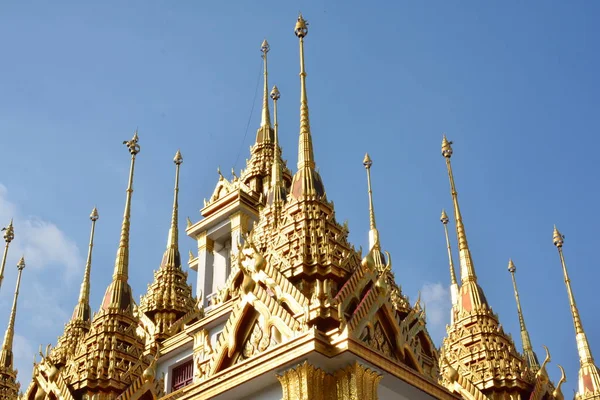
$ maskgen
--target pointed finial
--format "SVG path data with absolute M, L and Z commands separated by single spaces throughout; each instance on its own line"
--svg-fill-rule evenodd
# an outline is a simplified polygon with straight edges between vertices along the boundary
M 295 27 L 294 31 L 296 36 L 300 38 L 303 38 L 307 35 L 308 29 L 307 30 L 308 22 L 304 20 L 302 15 L 300 12 L 295 26 Z
M 3 281 L 4 276 L 4 272 L 7 259 L 8 251 L 10 244 L 14 239 L 15 235 L 14 234 L 13 220 L 12 217 L 8 226 L 1 229 L 1 231 L 5 231 L 3 236 L 6 243 L 4 248 L 3 257 L 0 266 L 0 288 Z
M 17 265 L 18 272 L 12 308 L 10 313 L 8 326 L 4 338 L 3 344 L 0 353 L 0 368 L 12 371 L 13 369 L 13 353 L 12 346 L 13 348 L 14 328 L 17 308 L 17 304 L 22 272 L 25 267 L 25 261 L 23 255 Z
M 516 272 L 516 268 L 512 259 L 509 259 L 508 270 L 511 274 L 514 274 Z
M 440 221 L 443 223 L 441 224 L 447 225 L 449 221 L 449 219 L 444 209 L 443 209 L 441 214 Z
M 190 218 L 188 217 L 190 216 L 186 217 L 186 225 L 187 223 L 186 228 L 187 228 L 191 227 L 193 224 Z
M 270 47 L 266 39 L 264 39 L 261 45 L 261 52 L 264 54 L 268 53 L 270 49 Z
M 453 142 L 447 140 L 445 133 L 443 136 L 442 143 L 442 154 L 444 157 L 449 158 L 452 156 L 453 152 L 452 146 Z
M 178 149 L 175 156 L 173 160 L 176 165 L 181 165 L 183 162 L 183 158 L 179 149 Z
M 520 299 L 515 276 L 516 268 L 512 259 L 509 259 L 508 270 L 511 274 L 518 315 L 519 320 L 523 351 L 528 367 L 534 372 L 541 370 L 537 356 L 534 351 L 528 331 L 527 331 L 521 306 Z
M 130 153 L 133 156 L 137 155 L 140 151 L 140 147 L 138 143 L 139 139 L 138 136 L 138 132 L 137 127 L 134 134 L 134 135 L 131 140 L 127 141 L 123 141 L 123 142 L 127 147 Z
M 274 85 L 270 94 L 271 99 L 275 101 L 280 99 L 280 93 L 276 85 Z
M 80 290 L 78 302 L 72 315 L 72 320 L 87 322 L 91 321 L 91 311 L 89 303 L 90 295 L 90 281 L 92 258 L 92 253 L 95 229 L 95 223 L 100 218 L 96 207 L 94 207 L 90 216 L 92 223 L 88 248 L 88 252 L 84 275 Z
M 563 246 L 564 240 L 565 237 L 559 231 L 556 226 L 557 225 L 554 225 L 553 234 L 553 241 L 554 245 L 558 248 L 560 248 Z
M 366 169 L 370 169 L 370 168 L 372 165 L 372 161 L 368 153 L 366 153 L 364 158 L 363 161 L 363 165 L 364 165 Z
M 1 231 L 5 232 L 3 236 L 5 241 L 7 244 L 11 243 L 14 238 L 14 233 L 13 220 L 12 217 L 8 226 L 1 229 Z
M 17 269 L 20 271 L 21 271 L 25 268 L 26 264 L 25 263 L 24 256 L 22 256 L 19 261 L 17 265 Z

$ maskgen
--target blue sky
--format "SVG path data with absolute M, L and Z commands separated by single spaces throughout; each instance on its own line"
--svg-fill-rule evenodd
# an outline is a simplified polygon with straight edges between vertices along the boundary
M 280 88 L 280 140 L 289 166 L 295 170 L 299 121 L 298 43 L 292 32 L 299 6 L 310 24 L 306 44 L 308 93 L 316 161 L 340 222 L 348 220 L 354 245 L 367 247 L 368 207 L 365 172 L 361 162 L 366 150 L 371 154 L 376 214 L 384 247 L 392 253 L 397 280 L 413 302 L 419 289 L 428 304 L 431 331 L 438 345 L 449 320 L 448 271 L 440 209 L 452 207 L 440 144 L 443 131 L 455 142 L 453 163 L 464 219 L 480 283 L 502 323 L 521 347 L 515 305 L 507 263 L 514 258 L 526 321 L 539 357 L 547 344 L 552 354 L 551 377 L 558 379 L 557 362 L 564 366 L 569 377 L 564 392 L 569 398 L 577 380 L 578 362 L 573 328 L 557 252 L 551 241 L 553 223 L 566 235 L 565 253 L 574 289 L 592 349 L 600 358 L 600 322 L 593 304 L 600 276 L 596 267 L 599 242 L 595 218 L 599 201 L 596 131 L 600 125 L 598 29 L 599 2 L 570 2 L 361 2 L 307 1 L 293 7 L 285 2 L 106 1 L 93 3 L 32 1 L 3 3 L 0 18 L 3 61 L 0 66 L 0 147 L 2 154 L 0 185 L 0 225 L 14 215 L 16 235 L 0 295 L 0 327 L 8 320 L 18 257 L 23 251 L 29 264 L 23 276 L 15 350 L 24 388 L 29 383 L 32 356 L 39 343 L 54 343 L 76 302 L 84 265 L 90 225 L 88 215 L 95 204 L 99 210 L 92 276 L 92 308 L 96 310 L 112 273 L 125 197 L 129 155 L 122 144 L 139 126 L 141 150 L 136 167 L 132 211 L 130 273 L 136 299 L 143 294 L 161 260 L 169 225 L 174 175 L 173 154 L 180 147 L 185 160 L 181 171 L 180 226 L 184 228 L 186 215 L 197 222 L 204 198 L 210 197 L 218 176 L 215 168 L 241 170 L 259 124 L 260 92 L 251 115 L 261 63 L 259 47 L 264 37 L 270 41 L 269 79 Z M 182 233 L 180 246 L 184 255 L 196 245 Z

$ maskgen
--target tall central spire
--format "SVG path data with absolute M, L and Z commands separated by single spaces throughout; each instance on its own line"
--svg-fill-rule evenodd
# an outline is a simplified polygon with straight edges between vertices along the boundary
M 100 218 L 96 207 L 94 207 L 90 216 L 90 220 L 92 221 L 91 228 L 90 238 L 89 242 L 87 260 L 85 268 L 84 277 L 81 285 L 79 299 L 73 313 L 72 320 L 77 320 L 85 322 L 89 322 L 91 319 L 91 314 L 89 302 L 90 296 L 90 278 L 92 258 L 92 253 L 96 221 Z
M 25 267 L 25 262 L 23 256 L 17 264 L 18 272 L 16 286 L 13 302 L 9 319 L 9 323 L 5 334 L 0 356 L 0 369 L 13 370 L 13 350 L 12 352 L 13 343 L 17 304 L 21 279 L 22 272 Z
M 4 272 L 8 251 L 10 244 L 14 238 L 14 233 L 13 222 L 11 218 L 10 224 L 6 227 L 1 230 L 5 232 L 3 236 L 6 243 L 5 246 L 2 260 L 0 266 L 0 289 L 1 287 L 4 276 Z
M 563 271 L 564 278 L 575 328 L 577 345 L 580 363 L 578 392 L 576 398 L 596 399 L 600 399 L 600 372 L 595 364 L 587 338 L 583 328 L 579 311 L 576 304 L 569 277 L 562 249 L 564 242 L 564 237 L 554 225 L 553 236 L 553 242 L 558 251 Z
M 523 350 L 527 364 L 533 372 L 537 372 L 540 368 L 539 362 L 532 346 L 529 334 L 526 328 L 521 306 L 520 300 L 515 277 L 516 268 L 511 258 L 508 265 L 508 270 L 511 274 L 519 319 Z
M 310 125 L 308 104 L 306 86 L 306 75 L 304 57 L 304 39 L 308 33 L 307 24 L 300 13 L 294 31 L 299 40 L 300 52 L 300 78 L 301 88 L 300 129 L 298 159 L 298 170 L 294 177 L 292 185 L 292 194 L 297 198 L 305 196 L 323 196 L 325 192 L 320 175 L 316 172 L 315 167 L 313 148 Z
M 458 197 L 457 193 L 450 159 L 453 153 L 452 142 L 448 141 L 444 134 L 442 142 L 442 148 L 441 152 L 446 161 L 447 170 L 449 178 L 454 209 L 454 213 L 459 252 L 459 259 L 461 275 L 461 291 L 463 294 L 461 298 L 463 308 L 470 312 L 474 308 L 487 303 L 482 291 L 477 284 L 477 280 L 463 222 L 458 201 Z M 465 296 L 468 292 L 469 296 Z
M 128 283 L 129 251 L 130 222 L 131 204 L 133 189 L 133 182 L 135 162 L 136 157 L 140 150 L 138 134 L 136 129 L 133 139 L 123 142 L 127 147 L 131 157 L 128 185 L 126 192 L 126 201 L 121 231 L 119 247 L 117 253 L 113 276 L 113 280 L 106 290 L 102 306 L 104 310 L 111 308 L 115 308 L 119 310 L 126 310 L 131 308 L 133 301 L 131 289 Z

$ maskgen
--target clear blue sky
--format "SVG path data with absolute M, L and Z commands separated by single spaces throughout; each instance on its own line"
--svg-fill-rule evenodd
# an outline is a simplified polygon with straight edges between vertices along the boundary
M 454 169 L 468 235 L 480 283 L 502 323 L 521 347 L 515 303 L 506 262 L 514 258 L 526 320 L 536 352 L 543 359 L 543 343 L 552 351 L 551 377 L 558 379 L 557 362 L 565 366 L 569 378 L 564 392 L 569 398 L 577 380 L 578 362 L 573 328 L 558 257 L 551 241 L 553 223 L 566 234 L 565 252 L 585 328 L 596 356 L 600 358 L 600 321 L 594 305 L 598 287 L 597 251 L 600 247 L 596 217 L 600 196 L 597 184 L 600 69 L 598 50 L 600 3 L 591 1 L 475 2 L 306 2 L 290 7 L 287 2 L 106 1 L 94 2 L 4 2 L 0 16 L 1 53 L 0 73 L 1 225 L 14 215 L 17 233 L 0 296 L 0 328 L 5 325 L 14 287 L 15 263 L 22 250 L 30 262 L 24 273 L 17 324 L 17 364 L 25 388 L 29 382 L 32 355 L 39 343 L 55 343 L 76 302 L 88 243 L 90 209 L 97 204 L 99 212 L 92 276 L 92 308 L 96 311 L 112 273 L 124 203 L 129 157 L 122 143 L 139 127 L 141 148 L 134 185 L 131 237 L 131 284 L 138 299 L 161 261 L 169 224 L 174 173 L 172 157 L 179 147 L 183 154 L 180 197 L 181 227 L 187 215 L 197 222 L 204 199 L 210 196 L 217 180 L 216 167 L 241 169 L 261 118 L 256 107 L 245 137 L 261 63 L 259 47 L 264 37 L 270 41 L 270 83 L 280 87 L 280 138 L 289 167 L 295 170 L 299 119 L 298 46 L 293 29 L 299 6 L 310 23 L 306 46 L 309 102 L 316 160 L 340 223 L 348 218 L 353 244 L 366 247 L 368 222 L 365 172 L 361 162 L 366 150 L 372 155 L 375 207 L 384 247 L 392 253 L 396 277 L 413 302 L 419 289 L 427 300 L 432 334 L 439 345 L 448 317 L 447 289 L 449 278 L 440 210 L 452 206 L 440 143 L 443 131 L 455 142 Z M 182 234 L 180 242 L 184 260 L 196 244 Z

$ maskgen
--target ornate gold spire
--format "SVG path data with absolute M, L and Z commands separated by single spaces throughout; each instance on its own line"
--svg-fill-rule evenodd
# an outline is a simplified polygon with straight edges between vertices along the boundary
M 180 150 L 177 150 L 176 154 L 174 157 L 173 161 L 176 166 L 175 183 L 174 192 L 174 196 L 172 212 L 171 225 L 169 231 L 169 235 L 167 243 L 167 251 L 171 250 L 179 255 L 178 244 L 178 203 L 179 181 L 180 166 L 183 162 L 183 159 Z
M 473 390 L 469 389 L 470 394 L 476 397 L 477 390 L 490 398 L 502 398 L 506 397 L 523 398 L 527 393 L 531 393 L 535 378 L 534 374 L 527 373 L 525 361 L 517 351 L 511 337 L 505 333 L 498 319 L 488 304 L 483 291 L 478 284 L 460 210 L 450 158 L 454 152 L 445 134 L 442 141 L 441 155 L 445 158 L 452 196 L 459 251 L 459 261 L 461 269 L 461 282 L 457 302 L 452 314 L 453 319 L 442 345 L 442 360 L 448 360 L 441 363 L 442 381 L 450 390 L 454 390 L 452 382 L 447 378 L 447 374 L 452 368 L 458 372 L 460 376 L 473 384 Z
M 90 294 L 90 278 L 92 258 L 92 252 L 96 221 L 100 218 L 96 207 L 94 207 L 90 215 L 91 222 L 92 220 L 90 238 L 88 248 L 87 260 L 84 273 L 84 277 L 81 285 L 79 299 L 72 316 L 72 320 L 78 320 L 88 322 L 91 320 L 91 314 L 89 302 Z
M 263 76 L 264 74 L 264 82 L 263 101 L 261 117 L 261 127 L 270 127 L 271 123 L 268 103 L 269 94 L 268 93 L 268 78 L 267 57 L 270 47 L 266 39 L 261 43 L 261 52 L 263 53 L 264 67 Z M 268 136 L 264 139 L 268 141 Z
M 131 160 L 127 191 L 126 192 L 126 201 L 121 231 L 119 247 L 117 253 L 113 276 L 113 280 L 106 291 L 102 305 L 102 309 L 115 308 L 119 310 L 126 310 L 131 309 L 133 301 L 131 289 L 128 283 L 129 251 L 129 241 L 130 221 L 131 201 L 133 190 L 133 182 L 135 162 L 136 157 L 140 150 L 138 134 L 137 129 L 132 139 L 122 143 L 126 145 L 131 156 Z
M 264 78 L 263 89 L 263 97 L 260 126 L 257 131 L 256 138 L 256 144 L 271 144 L 273 139 L 273 130 L 271 126 L 271 121 L 268 102 L 269 97 L 268 86 L 268 75 L 267 54 L 270 49 L 270 47 L 266 39 L 261 43 L 261 50 L 263 61 L 263 74 Z
M 8 251 L 10 244 L 14 238 L 13 220 L 11 219 L 9 225 L 1 230 L 5 232 L 3 236 L 6 243 L 5 246 L 2 261 L 0 267 L 0 289 L 3 281 L 5 267 Z
M 325 193 L 321 177 L 315 169 L 315 165 L 312 140 L 310 126 L 308 105 L 306 87 L 306 75 L 304 59 L 304 37 L 308 34 L 307 24 L 300 13 L 294 31 L 299 40 L 300 48 L 300 71 L 301 93 L 300 122 L 300 130 L 298 160 L 298 170 L 293 179 L 292 194 L 297 198 L 304 196 L 321 196 Z
M 440 219 L 444 227 L 445 236 L 447 247 L 450 271 L 451 283 L 450 290 L 451 288 L 451 299 L 453 308 L 458 304 L 459 287 L 456 278 L 455 271 L 452 254 L 451 247 L 447 225 L 449 221 L 449 219 L 444 209 L 442 211 Z M 451 316 L 452 322 L 454 317 L 454 312 L 452 312 Z
M 442 154 L 445 159 L 449 178 L 454 209 L 454 213 L 459 252 L 459 260 L 461 276 L 462 291 L 470 291 L 469 300 L 465 300 L 465 296 L 461 296 L 464 308 L 470 311 L 473 307 L 477 307 L 482 304 L 488 304 L 481 290 L 477 284 L 477 280 L 462 218 L 458 201 L 458 197 L 456 189 L 450 160 L 453 153 L 452 142 L 448 141 L 444 134 L 442 142 Z
M 18 394 L 19 385 L 16 381 L 16 375 L 17 371 L 14 370 L 13 359 L 13 350 L 12 352 L 14 333 L 14 329 L 16 314 L 17 304 L 22 272 L 25 267 L 25 262 L 23 256 L 17 264 L 18 272 L 15 292 L 8 325 L 0 354 L 0 395 L 8 395 L 2 398 L 16 398 L 17 392 Z
M 195 308 L 195 302 L 192 296 L 192 289 L 187 283 L 187 274 L 181 270 L 181 258 L 178 246 L 178 201 L 180 166 L 183 162 L 183 157 L 178 149 L 173 161 L 176 166 L 172 215 L 167 244 L 159 270 L 155 272 L 154 282 L 149 286 L 146 295 L 142 297 L 139 309 L 149 317 L 155 324 L 154 334 L 156 339 L 163 339 L 169 336 L 170 330 L 175 321 L 183 315 Z
M 600 372 L 595 364 L 587 338 L 585 333 L 583 327 L 572 289 L 562 249 L 564 242 L 564 237 L 554 225 L 553 236 L 553 243 L 557 248 L 562 266 L 564 278 L 575 328 L 577 345 L 580 362 L 579 379 L 579 384 L 576 399 L 600 399 Z
M 63 333 L 57 341 L 57 345 L 52 349 L 51 356 L 53 362 L 60 366 L 64 365 L 69 358 L 73 356 L 78 345 L 90 328 L 91 318 L 91 311 L 89 302 L 90 296 L 90 280 L 93 245 L 96 221 L 99 219 L 99 214 L 95 206 L 90 215 L 91 222 L 92 220 L 87 259 L 78 301 L 74 309 L 71 319 L 65 326 Z
M 372 191 L 370 169 L 373 163 L 368 153 L 366 153 L 363 160 L 363 164 L 367 172 L 368 191 L 369 201 L 369 214 L 370 220 L 369 243 L 370 250 L 379 244 L 379 235 L 376 226 L 375 216 L 372 195 Z
M 283 179 L 283 166 L 281 160 L 281 152 L 278 141 L 278 125 L 277 102 L 280 98 L 280 93 L 276 85 L 274 86 L 270 94 L 273 101 L 274 113 L 274 153 L 271 176 L 271 196 L 269 196 L 269 202 L 272 204 L 285 201 L 286 197 L 286 191 Z
M 522 311 L 515 275 L 516 268 L 511 258 L 508 265 L 508 270 L 511 274 L 517 307 L 522 343 L 524 356 L 528 366 L 533 372 L 537 372 L 540 368 L 538 359 L 533 349 L 528 331 L 527 331 Z
M 300 49 L 300 71 L 301 93 L 301 103 L 300 134 L 298 165 L 299 170 L 305 167 L 313 168 L 315 167 L 313 150 L 310 127 L 309 112 L 306 87 L 306 75 L 304 57 L 304 38 L 308 32 L 308 23 L 303 19 L 302 14 L 299 14 L 294 32 L 299 39 Z

